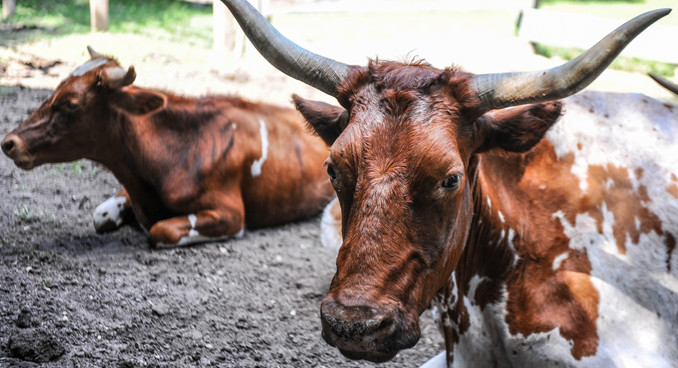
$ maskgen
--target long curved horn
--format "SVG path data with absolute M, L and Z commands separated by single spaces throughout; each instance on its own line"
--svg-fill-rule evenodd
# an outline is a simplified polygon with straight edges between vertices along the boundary
M 281 34 L 246 0 L 222 0 L 232 13 L 251 42 L 268 62 L 281 71 L 291 77 L 299 80 L 330 95 L 337 97 L 337 87 L 347 74 L 349 66 L 328 58 L 314 54 L 290 41 Z
M 663 87 L 672 92 L 676 94 L 678 94 L 678 84 L 675 83 L 652 73 L 648 73 L 649 76 L 659 84 Z
M 653 23 L 671 12 L 671 9 L 660 9 L 645 13 L 627 22 L 612 32 L 583 54 L 563 65 L 547 70 L 517 73 L 507 73 L 475 75 L 470 83 L 472 88 L 476 91 L 481 104 L 480 109 L 484 111 L 530 103 L 535 103 L 560 99 L 571 95 L 581 90 L 593 82 L 624 48 L 640 33 Z

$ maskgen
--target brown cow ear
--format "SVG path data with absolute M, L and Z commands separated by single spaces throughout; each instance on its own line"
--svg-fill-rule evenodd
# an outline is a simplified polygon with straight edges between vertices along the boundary
M 475 146 L 475 154 L 498 148 L 511 152 L 527 152 L 540 141 L 551 126 L 555 123 L 562 113 L 562 104 L 559 100 L 539 104 L 527 105 L 506 109 L 488 112 L 476 120 L 473 125 L 473 131 Z
M 292 97 L 294 105 L 306 120 L 308 125 L 312 131 L 322 139 L 327 145 L 331 146 L 334 142 L 341 134 L 348 124 L 349 120 L 349 116 L 348 111 L 340 107 L 334 106 L 323 102 L 306 100 L 294 94 Z
M 155 92 L 142 90 L 123 90 L 120 98 L 116 98 L 114 103 L 120 108 L 134 115 L 142 115 L 152 113 L 164 107 L 166 103 L 166 99 L 164 95 Z

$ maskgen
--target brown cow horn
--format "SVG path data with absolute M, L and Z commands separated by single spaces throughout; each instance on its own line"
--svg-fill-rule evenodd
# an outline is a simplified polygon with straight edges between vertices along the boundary
M 126 71 L 122 68 L 118 66 L 105 68 L 101 71 L 102 83 L 109 88 L 114 89 L 120 88 L 129 85 L 133 83 L 136 77 L 136 73 L 134 67 L 132 66 L 129 67 L 128 71 Z
M 676 94 L 678 94 L 678 84 L 675 83 L 670 81 L 669 80 L 659 76 L 652 73 L 647 74 L 663 87 Z
M 314 54 L 290 41 L 281 34 L 246 0 L 221 0 L 228 7 L 248 38 L 266 60 L 279 70 L 291 77 L 301 81 L 330 95 L 337 97 L 337 87 L 347 74 L 349 66 L 328 58 Z
M 88 45 L 87 48 L 88 51 L 90 55 L 91 59 L 95 59 L 104 57 L 95 51 L 92 47 Z
M 475 75 L 469 85 L 476 91 L 481 104 L 480 109 L 484 111 L 530 103 L 536 103 L 560 99 L 571 95 L 583 89 L 593 82 L 623 49 L 639 34 L 649 26 L 659 19 L 670 13 L 672 9 L 660 9 L 645 13 L 627 22 L 612 32 L 583 54 L 563 65 L 547 70 L 530 72 Z

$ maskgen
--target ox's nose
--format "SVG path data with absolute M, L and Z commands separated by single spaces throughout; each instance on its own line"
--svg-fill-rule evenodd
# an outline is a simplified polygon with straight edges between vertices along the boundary
M 365 336 L 369 335 L 378 330 L 387 327 L 392 323 L 392 319 L 380 312 L 375 308 L 364 306 L 357 306 L 349 307 L 343 306 L 336 302 L 328 302 L 321 305 L 321 316 L 323 327 L 324 336 L 328 343 L 333 344 L 333 339 L 328 336 L 326 332 L 330 332 L 336 338 L 350 342 L 359 343 L 364 340 Z
M 409 320 L 395 305 L 385 304 L 375 307 L 366 305 L 346 306 L 328 297 L 321 303 L 322 338 L 331 345 L 337 347 L 343 355 L 351 359 L 365 359 L 377 363 L 390 360 L 398 351 L 414 346 L 419 338 L 419 330 L 417 321 Z
M 12 135 L 7 135 L 4 139 L 1 144 L 2 151 L 8 156 L 12 158 L 12 154 L 16 151 L 15 149 L 17 146 L 17 137 Z

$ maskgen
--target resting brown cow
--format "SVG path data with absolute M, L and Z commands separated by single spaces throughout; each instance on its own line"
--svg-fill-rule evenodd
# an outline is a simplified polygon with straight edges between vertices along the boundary
M 620 27 L 578 58 L 555 69 L 532 72 L 475 75 L 453 68 L 441 70 L 424 63 L 371 62 L 367 67 L 349 66 L 311 53 L 283 38 L 244 0 L 224 0 L 260 52 L 279 69 L 337 98 L 341 107 L 295 98 L 296 105 L 314 129 L 332 148 L 326 165 L 340 204 L 341 231 L 325 238 L 343 240 L 337 256 L 337 270 L 320 310 L 323 338 L 349 358 L 382 362 L 419 341 L 419 315 L 435 301 L 446 350 L 427 367 L 676 367 L 678 363 L 678 257 L 675 253 L 678 230 L 678 108 L 641 95 L 582 93 L 557 102 L 589 85 L 637 34 L 670 11 L 665 9 L 644 14 Z M 339 211 L 326 211 L 330 228 Z
M 224 238 L 242 233 L 246 226 L 252 228 L 270 226 L 300 219 L 318 212 L 331 198 L 333 191 L 322 165 L 329 151 L 322 141 L 304 131 L 303 120 L 296 111 L 264 104 L 254 104 L 235 97 L 209 97 L 190 99 L 131 86 L 136 76 L 133 66 L 126 71 L 114 59 L 102 56 L 89 49 L 92 58 L 66 78 L 47 101 L 2 141 L 2 149 L 20 168 L 28 170 L 45 163 L 65 162 L 85 158 L 101 163 L 111 170 L 124 187 L 121 193 L 100 205 L 93 214 L 97 231 L 111 230 L 121 225 L 130 211 L 149 234 L 151 245 L 168 247 Z

